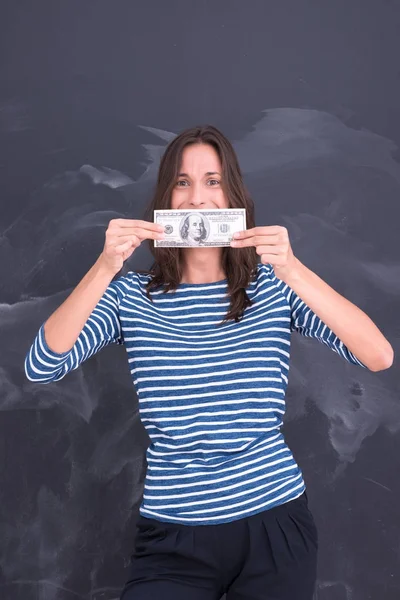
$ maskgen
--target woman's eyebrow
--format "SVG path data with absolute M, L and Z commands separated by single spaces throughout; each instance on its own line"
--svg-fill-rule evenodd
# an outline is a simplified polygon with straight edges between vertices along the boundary
M 205 176 L 216 175 L 214 174 L 220 175 L 220 173 L 218 172 L 207 172 L 206 171 Z M 190 176 L 186 173 L 182 172 L 177 175 L 180 177 L 188 177 Z

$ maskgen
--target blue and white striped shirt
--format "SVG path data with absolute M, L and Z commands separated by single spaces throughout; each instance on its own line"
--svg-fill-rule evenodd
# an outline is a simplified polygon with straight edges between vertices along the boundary
M 280 431 L 285 410 L 285 396 L 288 380 L 291 330 L 319 340 L 350 362 L 365 367 L 338 338 L 286 284 L 276 277 L 272 266 L 259 264 L 256 280 L 247 287 L 247 294 L 254 303 L 247 308 L 241 321 L 220 324 L 229 306 L 226 280 L 207 284 L 181 284 L 176 291 L 165 294 L 160 290 L 152 292 L 153 303 L 146 297 L 145 286 L 150 277 L 131 271 L 111 282 L 86 323 L 73 348 L 68 352 L 56 353 L 47 346 L 42 325 L 25 359 L 25 373 L 29 380 L 41 383 L 57 381 L 109 343 L 125 344 L 133 383 L 138 396 L 140 417 L 151 441 L 146 453 L 147 469 L 140 514 L 154 519 L 191 525 L 214 524 L 237 520 L 294 499 L 303 493 L 305 486 L 301 472 Z

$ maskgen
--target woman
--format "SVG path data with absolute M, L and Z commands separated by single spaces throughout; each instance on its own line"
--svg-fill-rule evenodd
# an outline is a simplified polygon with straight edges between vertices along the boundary
M 280 430 L 285 409 L 284 400 L 288 377 L 291 330 L 316 338 L 351 363 L 376 371 L 390 367 L 394 358 L 391 345 L 365 313 L 341 296 L 293 255 L 286 228 L 278 226 L 255 227 L 253 204 L 245 188 L 233 146 L 216 128 L 209 126 L 185 130 L 169 144 L 161 161 L 156 190 L 145 221 L 118 219 L 110 221 L 102 254 L 72 293 L 41 327 L 24 362 L 28 379 L 44 383 L 58 380 L 110 342 L 125 344 L 134 384 L 138 394 L 141 419 L 152 441 L 147 451 L 147 471 L 130 576 L 121 596 L 124 600 L 152 598 L 204 600 L 220 598 L 225 591 L 229 600 L 284 599 L 311 600 L 315 584 L 318 540 L 315 524 L 308 508 L 303 476 Z M 150 273 L 129 272 L 113 281 L 125 261 L 144 240 L 163 239 L 162 228 L 152 223 L 154 209 L 221 209 L 246 207 L 248 229 L 240 233 L 229 247 L 156 248 L 150 243 L 155 260 Z

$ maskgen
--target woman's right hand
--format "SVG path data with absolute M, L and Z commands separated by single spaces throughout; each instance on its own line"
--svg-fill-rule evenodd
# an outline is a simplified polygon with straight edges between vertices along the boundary
M 164 227 L 155 223 L 144 221 L 119 218 L 111 220 L 106 231 L 104 248 L 99 258 L 103 266 L 114 275 L 120 271 L 125 261 L 132 255 L 136 248 L 140 246 L 141 242 L 146 239 L 163 239 L 164 235 Z

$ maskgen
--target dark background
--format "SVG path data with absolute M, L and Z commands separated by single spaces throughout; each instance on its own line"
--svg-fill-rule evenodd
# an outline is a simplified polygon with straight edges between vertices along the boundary
M 124 348 L 109 346 L 60 382 L 44 385 L 29 383 L 23 372 L 23 360 L 42 322 L 58 307 L 100 255 L 109 219 L 116 217 L 141 218 L 154 185 L 160 155 L 168 141 L 182 129 L 201 123 L 213 123 L 232 139 L 256 206 L 257 225 L 279 224 L 287 226 L 296 256 L 371 316 L 398 352 L 399 346 L 400 246 L 398 233 L 400 210 L 400 3 L 395 1 L 217 0 L 70 1 L 40 0 L 33 2 L 16 0 L 1 2 L 0 129 L 1 210 L 0 215 L 0 465 L 0 597 L 5 600 L 110 600 L 118 597 L 127 574 L 144 478 L 147 435 L 140 422 Z M 388 371 L 373 373 L 348 364 L 323 345 L 294 335 L 285 435 L 305 475 L 310 503 L 321 535 L 317 600 L 396 600 L 400 597 L 400 521 L 399 517 L 400 417 L 398 362 Z M 147 268 L 151 255 L 141 246 L 123 270 Z

